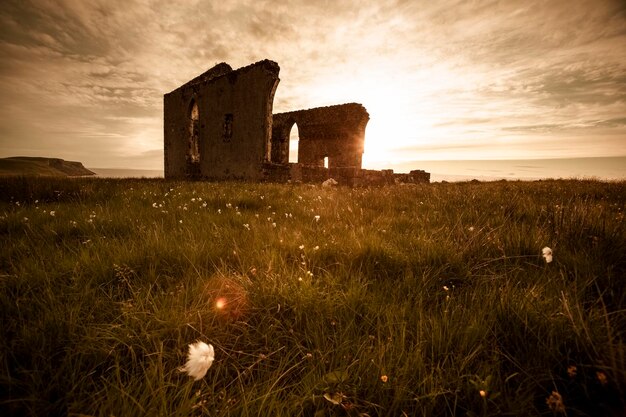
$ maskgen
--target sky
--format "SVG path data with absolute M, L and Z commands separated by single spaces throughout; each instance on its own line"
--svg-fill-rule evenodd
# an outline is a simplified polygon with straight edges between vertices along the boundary
M 280 64 L 280 82 L 274 100 L 274 113 L 351 102 L 363 103 L 370 115 L 365 138 L 364 167 L 377 169 L 396 164 L 419 167 L 419 160 L 523 159 L 626 156 L 626 2 L 622 0 L 444 0 L 336 1 L 193 0 L 177 2 L 161 0 L 1 0 L 0 5 L 0 156 L 48 156 L 80 161 L 87 167 L 163 169 L 163 95 L 222 61 L 236 68 L 267 58 Z

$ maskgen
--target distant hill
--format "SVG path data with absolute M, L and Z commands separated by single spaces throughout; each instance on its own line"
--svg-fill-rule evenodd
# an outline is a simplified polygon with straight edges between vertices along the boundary
M 67 161 L 58 158 L 36 157 L 11 157 L 7 158 L 0 158 L 0 176 L 84 176 L 95 175 L 95 173 L 85 168 L 82 163 L 73 161 Z

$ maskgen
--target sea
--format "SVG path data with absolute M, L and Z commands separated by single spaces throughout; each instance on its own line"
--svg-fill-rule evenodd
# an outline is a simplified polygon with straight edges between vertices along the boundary
M 606 181 L 626 181 L 626 156 L 612 157 L 570 158 L 552 159 L 506 160 L 462 160 L 440 161 L 414 161 L 388 166 L 396 172 L 408 172 L 412 170 L 423 170 L 431 173 L 431 182 L 451 182 L 476 180 L 483 181 L 512 180 L 567 179 L 592 179 Z M 100 177 L 113 178 L 163 178 L 164 174 L 162 170 L 118 169 L 108 168 L 89 168 Z

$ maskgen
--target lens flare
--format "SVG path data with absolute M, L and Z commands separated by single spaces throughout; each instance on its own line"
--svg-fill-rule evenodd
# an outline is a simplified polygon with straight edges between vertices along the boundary
M 227 303 L 226 299 L 223 297 L 221 297 L 217 299 L 215 303 L 215 307 L 219 310 L 220 310 L 224 309 Z

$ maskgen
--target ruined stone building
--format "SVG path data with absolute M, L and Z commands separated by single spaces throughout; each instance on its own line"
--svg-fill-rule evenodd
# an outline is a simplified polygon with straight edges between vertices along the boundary
M 279 82 L 279 65 L 273 61 L 264 60 L 234 71 L 226 62 L 219 64 L 164 96 L 164 151 L 165 177 L 169 179 L 207 179 L 214 180 L 285 181 L 322 182 L 330 177 L 343 184 L 354 185 L 400 181 L 409 182 L 428 182 L 430 174 L 415 170 L 408 174 L 393 174 L 392 170 L 374 171 L 361 169 L 365 131 L 370 116 L 362 105 L 354 103 L 272 114 L 274 95 Z M 298 163 L 289 163 L 289 134 L 295 123 L 299 129 Z

